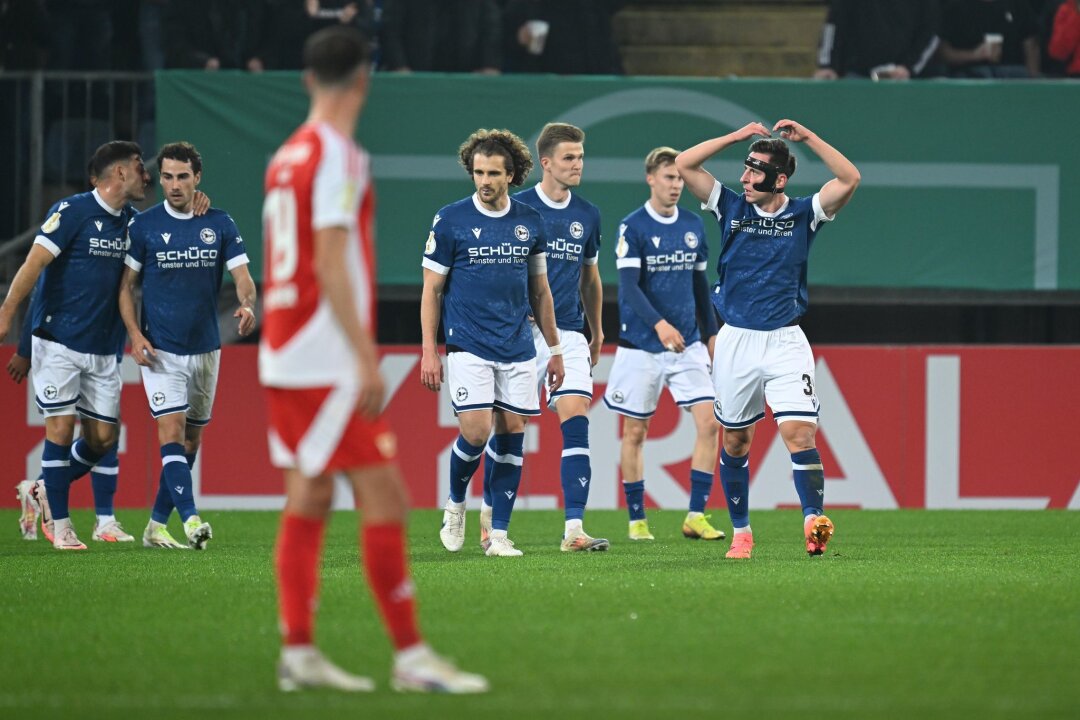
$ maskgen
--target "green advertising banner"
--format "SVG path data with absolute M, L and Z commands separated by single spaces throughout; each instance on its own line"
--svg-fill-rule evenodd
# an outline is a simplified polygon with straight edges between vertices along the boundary
M 839 149 L 860 168 L 864 181 L 848 208 L 819 234 L 810 262 L 811 283 L 836 286 L 1002 290 L 1080 290 L 1080 233 L 1066 222 L 1065 203 L 1080 195 L 1080 143 L 1073 129 L 1080 114 L 1080 84 L 1056 82 L 922 82 L 898 83 L 523 76 L 486 77 L 376 74 L 357 137 L 372 154 L 378 201 L 378 278 L 381 285 L 419 285 L 421 252 L 434 214 L 442 206 L 472 193 L 471 180 L 455 160 L 458 146 L 475 128 L 509 128 L 533 144 L 544 123 L 558 119 L 586 129 L 586 162 L 581 194 L 599 206 L 605 222 L 600 269 L 606 283 L 617 282 L 612 245 L 620 219 L 648 199 L 642 160 L 652 148 L 666 144 L 680 149 L 754 121 L 798 120 Z M 271 153 L 305 117 L 307 101 L 299 74 L 172 71 L 157 75 L 158 141 L 193 141 L 204 157 L 203 189 L 234 217 L 247 239 L 257 278 L 261 272 L 260 218 L 264 169 Z M 791 194 L 812 194 L 830 177 L 821 161 L 797 144 L 798 165 Z M 746 148 L 733 148 L 707 166 L 720 180 L 736 186 Z M 689 211 L 700 211 L 688 192 L 680 204 Z M 525 187 L 539 180 L 538 168 Z

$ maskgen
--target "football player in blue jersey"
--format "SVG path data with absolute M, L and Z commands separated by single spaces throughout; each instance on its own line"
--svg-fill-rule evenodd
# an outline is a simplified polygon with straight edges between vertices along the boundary
M 464 544 L 466 487 L 478 465 L 494 423 L 493 451 L 495 456 L 490 482 L 493 496 L 492 527 L 486 556 L 521 556 L 506 535 L 521 476 L 525 417 L 540 415 L 534 345 L 528 316 L 533 315 L 551 355 L 544 375 L 550 393 L 556 393 L 563 383 L 564 370 L 552 296 L 547 279 L 545 225 L 538 211 L 508 196 L 509 186 L 521 186 L 533 166 L 531 155 L 519 137 L 506 130 L 477 130 L 459 148 L 459 160 L 474 181 L 476 193 L 443 208 L 435 216 L 422 261 L 424 282 L 421 309 L 422 340 L 421 383 L 435 392 L 446 382 L 461 430 L 450 458 L 450 489 L 439 539 L 450 552 L 458 552 Z M 441 318 L 444 328 L 448 366 L 445 377 L 436 342 Z
M 96 188 L 58 201 L 51 209 L 22 266 L 16 274 L 0 311 L 0 338 L 8 334 L 17 307 L 35 286 L 41 301 L 34 319 L 31 372 L 37 404 L 45 415 L 46 433 L 42 461 L 46 493 L 54 523 L 54 548 L 65 550 L 85 550 L 71 524 L 68 507 L 70 483 L 89 472 L 116 445 L 121 382 L 115 349 L 123 343 L 124 328 L 116 309 L 116 295 L 127 245 L 126 228 L 135 211 L 130 202 L 144 199 L 149 180 L 137 143 L 114 140 L 99 147 L 91 160 L 91 174 L 98 179 Z M 82 417 L 82 436 L 73 446 L 76 413 Z
M 192 207 L 202 171 L 202 158 L 192 144 L 181 142 L 164 145 L 156 158 L 166 202 L 137 215 L 128 228 L 130 241 L 119 291 L 119 311 L 130 337 L 132 357 L 140 367 L 151 414 L 157 421 L 162 463 L 159 486 L 151 517 L 143 536 L 144 547 L 181 548 L 165 528 L 173 507 L 179 512 L 190 547 L 203 550 L 212 536 L 211 526 L 199 516 L 193 495 L 191 470 L 200 445 L 203 428 L 209 423 L 216 389 L 221 346 L 217 317 L 217 299 L 225 269 L 232 273 L 239 305 L 235 312 L 241 337 L 254 331 L 256 290 L 248 268 L 248 259 L 240 233 L 228 213 L 212 208 L 201 218 L 194 217 Z M 142 274 L 142 323 L 136 316 L 134 288 Z
M 603 400 L 610 409 L 624 416 L 621 450 L 621 467 L 629 518 L 629 539 L 652 540 L 645 514 L 643 445 L 663 387 L 667 386 L 677 404 L 691 413 L 697 431 L 691 461 L 689 510 L 681 530 L 687 538 L 711 540 L 724 539 L 724 534 L 711 526 L 704 512 L 713 482 L 719 428 L 711 412 L 714 396 L 709 377 L 709 350 L 718 326 L 710 302 L 706 274 L 708 251 L 702 218 L 677 207 L 684 184 L 673 163 L 678 151 L 668 147 L 658 147 L 649 153 L 644 164 L 651 197 L 643 206 L 622 220 L 615 250 L 620 277 L 619 292 L 620 340 Z
M 118 449 L 115 445 L 90 471 L 95 510 L 97 518 L 92 535 L 92 540 L 104 542 L 131 542 L 135 538 L 123 530 L 114 513 L 114 502 L 119 470 Z M 43 473 L 35 480 L 22 480 L 16 485 L 17 495 L 21 505 L 20 530 L 24 540 L 37 540 L 37 526 L 39 520 L 44 537 L 51 543 L 54 539 L 53 522 L 47 499 Z M 37 313 L 37 293 L 32 295 L 17 348 L 9 360 L 7 370 L 12 379 L 19 385 L 28 376 L 31 367 L 33 319 Z
M 713 378 L 717 399 L 714 413 L 724 428 L 720 473 L 734 532 L 729 558 L 750 558 L 753 547 L 748 508 L 749 454 L 755 423 L 764 417 L 765 402 L 769 405 L 791 458 L 794 482 L 804 513 L 803 534 L 809 555 L 822 555 L 835 529 L 824 513 L 824 472 L 815 439 L 818 415 L 813 354 L 799 323 L 807 308 L 807 268 L 809 251 L 818 230 L 849 202 L 861 179 L 858 169 L 836 149 L 796 121 L 784 118 L 770 129 L 755 121 L 729 134 L 700 143 L 680 154 L 675 163 L 691 191 L 714 216 L 721 228 L 721 247 L 713 302 L 724 324 L 718 336 L 713 357 Z M 786 190 L 797 164 L 785 141 L 804 144 L 819 157 L 833 177 L 811 197 L 788 197 Z M 717 153 L 756 136 L 763 138 L 751 143 L 740 180 L 741 194 L 723 185 L 701 165 Z
M 537 154 L 543 173 L 541 182 L 532 188 L 516 193 L 512 197 L 536 209 L 544 217 L 548 280 L 554 302 L 556 323 L 563 352 L 565 378 L 561 388 L 548 395 L 548 406 L 558 413 L 563 439 L 560 473 L 564 500 L 565 529 L 560 547 L 563 552 L 603 551 L 611 547 L 607 539 L 590 537 L 583 529 L 583 519 L 592 477 L 588 435 L 589 426 L 588 413 L 592 398 L 592 369 L 599 359 L 603 341 L 601 322 L 602 302 L 602 285 L 597 263 L 601 236 L 599 209 L 570 190 L 580 185 L 584 161 L 584 132 L 575 126 L 564 123 L 547 123 L 537 139 Z M 493 443 L 489 441 L 485 466 L 484 497 L 480 515 L 482 547 L 486 548 L 491 527 L 492 501 L 489 479 L 495 453 Z M 538 327 L 532 324 L 538 377 L 543 377 L 549 358 L 548 346 Z M 583 334 L 585 320 L 589 323 L 590 341 Z

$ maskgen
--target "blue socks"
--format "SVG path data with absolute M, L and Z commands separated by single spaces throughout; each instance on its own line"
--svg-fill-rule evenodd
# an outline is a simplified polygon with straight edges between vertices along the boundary
M 118 474 L 118 464 L 117 447 L 114 447 L 102 457 L 90 472 L 96 514 L 100 516 L 111 516 L 114 512 L 114 496 L 117 488 Z
M 523 460 L 524 433 L 495 434 L 491 441 L 495 455 L 491 462 L 492 466 L 490 484 L 493 503 L 492 530 L 507 530 L 520 483 Z
M 161 482 L 165 484 L 182 521 L 186 521 L 190 517 L 197 514 L 193 492 L 192 475 L 184 451 L 183 443 L 167 443 L 161 447 L 162 469 Z M 158 506 L 155 501 L 155 511 Z
M 493 499 L 490 482 L 495 453 L 493 435 L 487 443 L 484 461 L 483 480 L 483 501 L 486 506 L 493 507 Z
M 729 514 L 734 530 L 749 526 L 749 476 L 748 455 L 737 457 L 731 456 L 721 447 L 720 456 L 720 477 L 726 500 Z
M 561 424 L 563 440 L 563 448 L 560 468 L 561 482 L 564 496 L 565 520 L 583 519 L 591 482 L 591 468 L 588 435 L 589 422 L 587 417 L 582 415 L 570 418 Z
M 172 496 L 169 490 L 169 486 L 165 479 L 164 468 L 159 478 L 159 486 L 151 514 L 151 519 L 162 524 L 167 524 L 169 516 L 174 508 Z M 184 455 L 190 470 L 193 470 L 195 461 L 198 451 Z
M 646 518 L 644 500 L 644 479 L 630 483 L 624 482 L 623 486 L 627 507 L 629 513 L 630 521 L 644 520 Z
M 691 483 L 691 490 L 689 508 L 689 512 L 698 512 L 703 513 L 710 494 L 712 489 L 714 478 L 712 473 L 695 469 L 691 469 L 690 477 Z
M 453 502 L 460 503 L 464 502 L 468 485 L 479 464 L 483 451 L 483 447 L 474 446 L 467 442 L 463 436 L 459 435 L 452 449 L 450 461 L 450 498 Z
M 804 517 L 822 514 L 823 508 L 824 484 L 823 468 L 818 450 L 813 448 L 791 454 L 794 484 L 802 505 Z

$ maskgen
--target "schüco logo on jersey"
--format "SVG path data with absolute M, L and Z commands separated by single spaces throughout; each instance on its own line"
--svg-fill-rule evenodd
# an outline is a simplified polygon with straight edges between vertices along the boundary
M 129 246 L 129 241 L 125 238 L 101 238 L 91 237 L 88 242 L 91 254 L 103 254 L 111 256 L 128 251 Z
M 194 247 L 181 250 L 160 251 L 156 253 L 156 259 L 160 262 L 196 261 L 201 260 L 215 260 L 218 256 L 218 249 L 203 249 Z
M 670 265 L 674 265 L 686 263 L 692 263 L 696 261 L 697 256 L 696 252 L 690 251 L 678 250 L 670 253 L 651 255 L 646 255 L 646 262 L 648 266 Z

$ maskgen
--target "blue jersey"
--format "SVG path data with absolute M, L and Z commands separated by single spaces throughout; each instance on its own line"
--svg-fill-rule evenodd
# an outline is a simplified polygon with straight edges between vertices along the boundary
M 125 331 L 118 309 L 118 289 L 127 247 L 126 228 L 136 211 L 129 204 L 120 210 L 112 210 L 94 190 L 69 197 L 53 205 L 34 242 L 54 254 L 54 260 L 42 270 L 35 289 L 39 299 L 32 310 L 33 334 L 59 343 L 77 352 L 99 355 L 113 355 L 124 342 Z
M 572 193 L 563 203 L 557 203 L 548 198 L 538 186 L 515 194 L 514 198 L 538 210 L 543 217 L 545 228 L 548 279 L 554 302 L 556 324 L 559 329 L 581 332 L 584 327 L 584 310 L 581 302 L 580 289 L 581 266 L 597 264 L 601 240 L 599 208 Z
M 129 226 L 130 247 L 125 261 L 127 265 L 143 274 L 142 331 L 154 347 L 179 355 L 193 355 L 212 351 L 221 347 L 217 317 L 217 300 L 225 268 L 231 270 L 248 262 L 242 239 L 232 218 L 223 211 L 212 208 L 202 217 L 178 213 L 165 202 L 138 215 Z
M 772 330 L 789 324 L 804 315 L 808 306 L 807 283 L 808 253 L 821 223 L 831 220 L 821 208 L 819 196 L 791 198 L 775 213 L 766 213 L 747 201 L 744 194 L 737 194 L 717 182 L 708 202 L 701 206 L 712 212 L 721 227 L 722 243 L 717 266 L 718 276 L 712 295 L 714 306 L 724 322 L 740 328 L 756 330 Z
M 447 343 L 489 361 L 518 362 L 535 358 L 535 350 L 529 325 L 528 266 L 530 257 L 544 257 L 546 242 L 543 219 L 536 210 L 511 198 L 505 211 L 495 213 L 482 208 L 474 195 L 442 208 L 435 217 L 425 248 L 423 267 L 447 276 L 443 292 L 443 325 Z
M 659 315 L 679 331 L 687 345 L 700 340 L 693 286 L 693 273 L 707 270 L 708 252 L 703 222 L 699 216 L 676 207 L 674 216 L 664 218 L 647 203 L 621 221 L 616 249 L 617 268 L 640 268 L 638 285 L 645 297 Z M 650 352 L 665 352 L 654 327 L 636 313 L 624 295 L 624 287 L 619 286 L 620 341 Z

